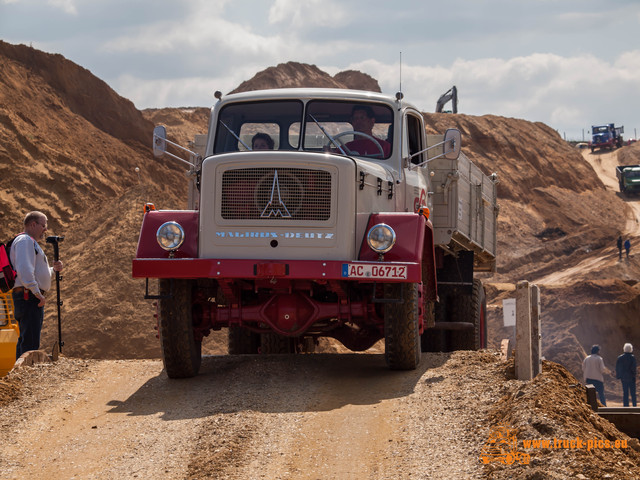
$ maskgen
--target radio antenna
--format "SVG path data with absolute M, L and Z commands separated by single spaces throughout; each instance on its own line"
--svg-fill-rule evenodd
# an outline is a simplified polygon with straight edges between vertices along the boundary
M 399 103 L 401 101 L 403 97 L 402 88 L 402 52 L 400 52 L 400 68 L 399 66 L 400 74 L 400 81 L 399 90 L 396 94 L 396 99 Z
M 400 50 L 399 61 L 399 76 L 400 74 L 399 83 L 399 92 L 402 92 L 402 53 Z

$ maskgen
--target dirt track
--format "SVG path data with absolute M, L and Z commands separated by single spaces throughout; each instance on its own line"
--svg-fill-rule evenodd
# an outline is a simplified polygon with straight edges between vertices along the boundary
M 633 236 L 640 236 L 640 197 L 632 197 L 619 193 L 618 181 L 616 175 L 616 166 L 620 164 L 618 158 L 618 150 L 607 153 L 593 153 L 585 149 L 583 152 L 583 156 L 594 169 L 597 174 L 608 190 L 614 191 L 624 199 L 629 207 L 629 211 L 627 214 L 627 220 L 626 231 L 621 233 Z
M 617 150 L 605 153 L 592 153 L 586 148 L 582 153 L 585 159 L 593 168 L 600 179 L 608 190 L 615 192 L 626 202 L 626 224 L 625 231 L 619 232 L 626 238 L 630 238 L 632 245 L 637 246 L 640 235 L 640 197 L 632 197 L 619 193 L 618 181 L 615 172 L 615 168 L 619 163 Z M 616 257 L 613 246 L 601 255 L 592 255 L 578 264 L 555 272 L 537 280 L 540 285 L 553 285 L 569 283 L 572 278 L 576 278 L 577 274 L 595 270 L 602 270 L 619 262 Z
M 140 478 L 150 479 L 203 478 L 327 479 L 484 478 L 478 457 L 488 426 L 481 422 L 503 388 L 494 355 L 484 352 L 460 352 L 452 354 L 424 354 L 419 370 L 411 372 L 388 372 L 381 355 L 327 354 L 296 356 L 206 356 L 200 376 L 184 381 L 168 380 L 159 361 L 84 361 L 63 359 L 55 365 L 40 365 L 25 373 L 26 388 L 38 391 L 0 410 L 0 430 L 4 444 L 0 454 L 1 478 L 81 478 L 85 479 Z

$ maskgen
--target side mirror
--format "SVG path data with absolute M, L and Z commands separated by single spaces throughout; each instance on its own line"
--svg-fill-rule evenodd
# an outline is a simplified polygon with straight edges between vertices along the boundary
M 447 129 L 445 133 L 443 142 L 444 144 L 444 157 L 451 160 L 455 160 L 459 157 L 460 153 L 461 145 L 461 135 L 458 129 Z
M 166 151 L 166 129 L 163 125 L 159 125 L 154 128 L 153 133 L 153 153 L 156 158 L 162 157 Z

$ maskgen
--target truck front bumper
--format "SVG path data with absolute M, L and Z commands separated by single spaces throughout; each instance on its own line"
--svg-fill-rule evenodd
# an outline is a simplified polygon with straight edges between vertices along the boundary
M 417 283 L 421 282 L 421 264 L 412 262 L 330 261 L 301 261 L 242 259 L 211 259 L 177 258 L 171 259 L 135 258 L 132 265 L 132 277 L 137 278 L 172 278 L 195 279 L 201 278 L 220 279 L 264 279 L 279 278 L 293 280 L 308 280 L 313 281 L 342 280 L 364 282 L 398 282 Z

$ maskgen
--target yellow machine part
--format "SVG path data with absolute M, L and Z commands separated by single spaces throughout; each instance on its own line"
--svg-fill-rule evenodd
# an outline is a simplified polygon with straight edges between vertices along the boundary
M 4 294 L 0 294 L 0 377 L 5 376 L 13 367 L 15 363 L 16 347 L 19 335 L 19 327 L 13 316 L 14 308 L 11 292 Z

